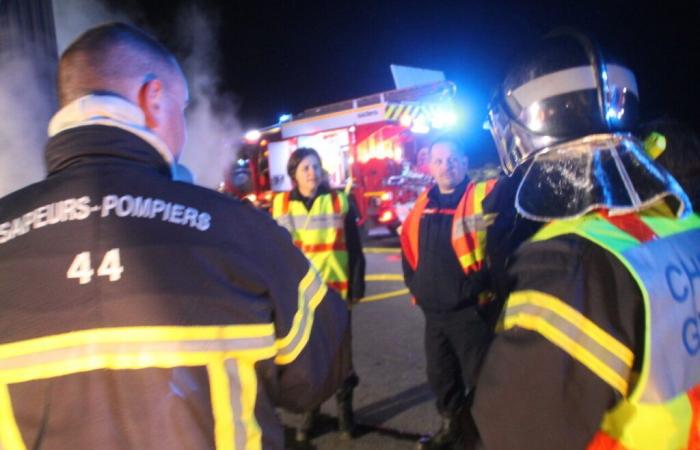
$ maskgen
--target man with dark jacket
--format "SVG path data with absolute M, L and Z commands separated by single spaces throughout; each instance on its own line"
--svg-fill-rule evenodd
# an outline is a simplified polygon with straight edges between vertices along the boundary
M 347 370 L 339 353 L 348 316 L 340 297 L 329 291 L 303 255 L 289 241 L 288 234 L 265 215 L 212 191 L 172 180 L 172 166 L 185 140 L 184 110 L 188 99 L 186 81 L 176 61 L 164 47 L 139 30 L 123 24 L 108 24 L 90 30 L 77 39 L 60 58 L 59 93 L 62 108 L 51 120 L 46 155 L 49 177 L 0 200 L 0 397 L 0 448 L 70 449 L 83 448 L 117 449 L 132 448 L 204 449 L 283 448 L 283 432 L 274 411 L 276 406 L 302 411 L 318 403 L 336 390 Z
M 467 176 L 468 159 L 454 141 L 442 139 L 431 144 L 428 163 L 437 184 L 421 195 L 402 227 L 401 238 L 405 281 L 426 318 L 425 343 L 428 381 L 437 398 L 436 405 L 441 418 L 441 427 L 432 437 L 420 439 L 419 448 L 432 449 L 450 448 L 462 441 L 461 414 L 468 407 L 467 394 L 473 391 L 477 368 L 490 332 L 479 311 L 479 294 L 484 291 L 486 278 L 483 271 L 483 247 L 486 222 L 481 209 L 481 202 L 492 186 L 493 182 L 472 183 Z

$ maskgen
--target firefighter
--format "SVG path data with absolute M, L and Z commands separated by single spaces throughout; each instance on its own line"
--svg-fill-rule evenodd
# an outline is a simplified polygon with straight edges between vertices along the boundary
M 283 429 L 274 412 L 277 405 L 303 412 L 336 389 L 345 370 L 340 350 L 348 315 L 338 295 L 327 289 L 315 271 L 274 222 L 253 209 L 213 191 L 172 180 L 172 166 L 186 140 L 184 110 L 188 100 L 187 83 L 173 55 L 150 36 L 129 25 L 111 23 L 87 30 L 60 56 L 58 83 L 61 108 L 51 119 L 46 154 L 48 178 L 0 199 L 0 330 L 0 447 L 10 449 L 118 449 L 131 448 L 204 449 L 283 448 Z
M 298 148 L 289 157 L 287 170 L 295 188 L 291 191 L 277 194 L 273 199 L 272 212 L 273 218 L 290 233 L 293 242 L 309 259 L 329 287 L 338 292 L 347 302 L 349 309 L 365 295 L 365 263 L 357 223 L 356 214 L 344 192 L 331 191 L 326 181 L 319 154 L 312 148 Z M 352 367 L 351 344 L 351 330 L 349 326 L 345 352 L 351 369 L 342 386 L 336 393 L 338 412 L 338 427 L 341 439 L 352 439 L 354 421 L 352 405 L 353 391 L 359 380 Z M 297 442 L 307 442 L 319 408 L 314 408 L 304 414 L 297 429 L 296 438 Z
M 486 220 L 481 211 L 481 202 L 493 185 L 493 181 L 471 182 L 467 174 L 468 160 L 461 146 L 452 140 L 441 138 L 432 143 L 429 150 L 429 165 L 436 184 L 421 194 L 402 226 L 401 237 L 404 277 L 408 287 L 425 316 L 425 346 L 428 382 L 437 399 L 436 406 L 441 418 L 441 428 L 430 437 L 423 437 L 418 448 L 433 449 L 451 448 L 462 441 L 461 413 L 467 413 L 475 380 L 477 368 L 490 334 L 488 327 L 480 312 L 479 295 L 486 290 L 487 279 L 483 270 L 483 248 Z
M 676 181 L 644 154 L 642 143 L 628 131 L 634 128 L 639 96 L 634 74 L 621 63 L 606 58 L 589 37 L 571 30 L 560 30 L 547 36 L 509 70 L 489 107 L 490 127 L 506 174 L 523 171 L 513 205 L 521 216 L 543 224 L 516 252 L 508 268 L 512 284 L 503 314 L 502 330 L 495 337 L 482 368 L 472 412 L 485 449 L 657 449 L 700 448 L 700 381 L 697 278 L 700 265 L 700 217 L 692 213 L 688 198 Z

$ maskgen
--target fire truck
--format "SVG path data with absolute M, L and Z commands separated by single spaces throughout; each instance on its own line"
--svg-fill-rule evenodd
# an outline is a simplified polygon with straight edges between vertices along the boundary
M 293 116 L 280 117 L 280 123 L 246 133 L 245 142 L 228 178 L 228 190 L 239 196 L 246 197 L 260 207 L 269 207 L 273 193 L 292 190 L 292 183 L 286 170 L 289 155 L 298 147 L 311 147 L 319 152 L 327 181 L 332 189 L 344 190 L 353 199 L 358 212 L 359 224 L 366 233 L 380 225 L 394 232 L 406 216 L 421 191 L 432 182 L 427 169 L 428 147 L 437 134 L 447 132 L 457 120 L 452 101 L 456 88 L 451 81 L 439 81 L 407 88 L 392 90 L 309 109 Z

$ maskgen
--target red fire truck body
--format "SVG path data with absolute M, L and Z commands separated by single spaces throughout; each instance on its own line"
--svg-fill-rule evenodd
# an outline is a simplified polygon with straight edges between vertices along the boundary
M 331 188 L 345 190 L 353 197 L 362 226 L 366 231 L 379 225 L 393 231 L 400 225 L 421 191 L 432 182 L 427 172 L 428 146 L 438 133 L 445 132 L 456 120 L 451 101 L 455 91 L 455 85 L 447 80 L 435 83 L 385 92 L 307 110 L 273 126 L 246 134 L 246 143 L 239 154 L 239 171 L 249 170 L 252 181 L 248 197 L 262 207 L 268 206 L 273 193 L 290 190 L 293 186 L 285 168 L 289 157 L 294 148 L 309 147 L 316 149 L 321 156 L 324 172 Z

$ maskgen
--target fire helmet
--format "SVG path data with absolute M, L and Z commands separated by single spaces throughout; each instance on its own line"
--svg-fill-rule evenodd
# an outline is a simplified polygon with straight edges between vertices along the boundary
M 605 60 L 595 44 L 586 35 L 570 30 L 560 30 L 545 37 L 538 48 L 513 66 L 496 92 L 489 108 L 490 129 L 494 138 L 504 171 L 509 175 L 520 165 L 536 154 L 558 144 L 576 139 L 587 135 L 632 130 L 637 122 L 639 97 L 635 76 L 629 69 L 620 64 Z
M 516 210 L 526 218 L 539 221 L 574 218 L 596 209 L 607 209 L 611 215 L 638 211 L 666 197 L 673 198 L 672 202 L 679 217 L 692 209 L 686 195 L 670 174 L 650 160 L 643 150 L 643 145 L 631 132 L 636 126 L 639 107 L 639 96 L 635 75 L 624 65 L 604 59 L 600 50 L 587 36 L 573 30 L 562 29 L 545 37 L 537 48 L 513 66 L 496 92 L 489 106 L 489 124 L 505 173 L 510 176 L 518 169 L 522 177 L 515 198 Z

